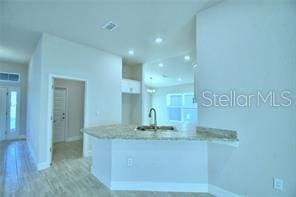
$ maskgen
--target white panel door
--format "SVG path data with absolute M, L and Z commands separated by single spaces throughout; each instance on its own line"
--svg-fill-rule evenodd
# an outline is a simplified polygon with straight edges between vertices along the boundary
M 20 124 L 19 119 L 20 121 L 20 88 L 18 87 L 0 87 L 0 140 L 4 140 L 17 139 L 19 135 L 20 130 L 19 126 Z
M 67 90 L 62 88 L 55 88 L 54 91 L 54 100 L 53 119 L 53 142 L 58 142 L 65 141 L 66 120 L 66 104 Z
M 7 100 L 7 88 L 4 88 L 0 87 L 0 141 L 6 139 L 6 121 L 7 117 L 6 119 L 7 107 L 7 103 L 6 98 Z

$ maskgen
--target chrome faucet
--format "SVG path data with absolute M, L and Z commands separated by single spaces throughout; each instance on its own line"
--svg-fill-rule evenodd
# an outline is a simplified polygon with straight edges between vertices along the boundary
M 154 108 L 151 108 L 149 112 L 149 118 L 153 117 L 152 116 L 152 110 L 154 113 L 154 124 L 151 125 L 153 126 L 155 131 L 157 130 L 157 124 L 156 111 Z

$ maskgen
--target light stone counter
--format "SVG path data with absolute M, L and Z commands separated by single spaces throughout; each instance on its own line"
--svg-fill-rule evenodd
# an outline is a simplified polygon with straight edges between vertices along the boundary
M 92 162 L 91 173 L 101 182 L 111 190 L 157 191 L 186 192 L 208 192 L 208 143 L 214 143 L 227 144 L 238 143 L 237 135 L 235 131 L 198 127 L 194 130 L 190 132 L 178 131 L 146 131 L 136 130 L 136 125 L 126 125 L 118 124 L 116 125 L 106 125 L 82 129 L 83 133 L 93 136 L 92 143 Z
M 202 127 L 196 127 L 196 131 L 155 131 L 140 131 L 135 129 L 137 125 L 129 125 L 115 124 L 113 125 L 106 125 L 94 127 L 86 128 L 82 129 L 81 131 L 94 137 L 101 139 L 112 139 L 135 140 L 191 140 L 195 141 L 224 142 L 238 142 L 237 133 L 236 131 L 217 129 Z

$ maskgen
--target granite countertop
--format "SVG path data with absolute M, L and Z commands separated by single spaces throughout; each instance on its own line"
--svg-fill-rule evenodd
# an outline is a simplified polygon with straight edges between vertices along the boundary
M 95 127 L 85 128 L 80 131 L 85 133 L 97 138 L 102 139 L 112 139 L 135 140 L 182 140 L 205 141 L 210 141 L 231 142 L 238 142 L 237 133 L 236 131 L 219 129 L 210 128 L 202 127 L 196 127 L 195 131 L 152 131 L 141 131 L 134 129 L 138 126 L 134 125 L 113 124 L 115 125 L 104 125 Z

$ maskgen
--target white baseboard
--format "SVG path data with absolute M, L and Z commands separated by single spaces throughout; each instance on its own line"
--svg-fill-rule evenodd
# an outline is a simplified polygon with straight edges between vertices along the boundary
M 96 171 L 92 166 L 91 171 L 91 173 L 102 183 L 107 187 L 112 190 L 117 190 L 140 191 L 148 191 L 171 192 L 202 192 L 209 193 L 217 197 L 242 197 L 241 195 L 228 191 L 214 185 L 209 184 L 205 183 L 187 183 L 165 182 L 160 182 L 126 181 L 112 181 L 107 177 L 103 174 L 98 171 Z
M 107 187 L 112 190 L 116 190 L 139 191 L 147 191 L 170 192 L 200 192 L 209 193 L 217 197 L 242 197 L 242 196 L 229 191 L 223 189 L 214 185 L 207 184 L 201 183 L 187 183 L 165 182 L 145 182 L 139 181 L 135 182 L 127 181 L 112 181 L 107 177 L 99 172 L 94 170 L 92 167 L 91 171 L 94 176 L 102 183 Z
M 71 137 L 67 137 L 65 141 L 68 142 L 80 140 L 82 139 L 82 136 L 73 136 Z
M 197 183 L 186 183 L 166 182 L 123 182 L 113 181 L 112 180 L 110 189 L 113 190 L 120 190 L 141 191 L 150 191 L 171 192 L 208 192 L 208 186 L 207 184 Z
M 242 197 L 239 195 L 234 193 L 223 189 L 214 185 L 209 184 L 208 187 L 209 190 L 207 191 L 211 194 L 217 197 Z
M 139 181 L 135 182 L 123 181 L 112 181 L 105 175 L 98 171 L 94 168 L 92 166 L 91 171 L 91 173 L 102 183 L 107 187 L 112 190 L 119 190 L 140 191 L 156 191 L 169 192 L 167 191 L 174 192 L 208 192 L 208 185 L 206 184 L 192 183 L 186 183 L 164 182 L 143 182 Z
M 90 150 L 85 150 L 87 151 L 83 151 L 83 157 L 91 157 L 92 155 L 92 151 Z
M 27 141 L 27 144 L 29 151 L 30 154 L 32 159 L 33 159 L 33 163 L 34 163 L 38 171 L 41 170 L 45 169 L 50 167 L 50 163 L 46 162 L 37 162 L 37 159 L 34 151 L 33 150 L 31 145 L 27 139 L 26 143 Z
M 91 167 L 91 173 L 102 183 L 107 187 L 110 188 L 110 179 L 106 177 L 106 176 L 99 172 L 100 171 L 95 170 L 95 168 Z
M 50 167 L 50 163 L 46 162 L 39 162 L 37 165 L 37 169 L 38 171 L 43 170 Z
M 88 150 L 86 154 L 86 157 L 91 157 L 92 155 L 92 151 L 90 150 Z
M 22 134 L 23 135 L 18 135 L 11 138 L 7 139 L 0 140 L 0 142 L 4 141 L 8 141 L 21 140 L 25 140 L 26 138 L 26 136 Z
M 202 192 L 209 193 L 217 197 L 242 197 L 242 196 L 232 192 L 223 189 L 214 185 L 210 185 L 201 183 L 182 183 L 160 182 L 123 182 L 111 181 L 111 183 L 109 184 L 105 184 L 106 186 L 111 185 L 109 188 L 112 190 L 119 190 L 140 191 L 149 191 L 170 192 Z
M 31 158 L 33 159 L 33 162 L 36 166 L 37 160 L 34 150 L 33 152 L 33 150 L 31 145 L 29 141 L 27 139 L 26 143 L 27 141 L 27 144 Z
M 22 134 L 23 135 L 19 135 L 17 138 L 17 139 L 22 140 L 26 139 L 26 136 Z

